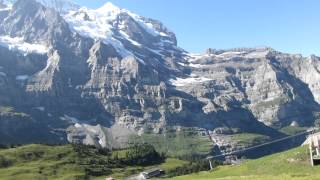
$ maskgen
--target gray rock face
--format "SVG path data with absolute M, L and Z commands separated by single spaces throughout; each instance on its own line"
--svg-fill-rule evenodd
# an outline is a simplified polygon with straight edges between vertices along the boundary
M 9 9 L 0 12 L 0 104 L 16 108 L 30 117 L 34 123 L 30 123 L 34 128 L 42 129 L 43 141 L 84 143 L 108 148 L 125 146 L 130 136 L 146 133 L 163 133 L 170 127 L 193 127 L 219 133 L 219 137 L 230 133 L 230 129 L 237 129 L 242 132 L 258 133 L 272 137 L 281 136 L 278 129 L 293 124 L 310 127 L 316 119 L 315 113 L 319 112 L 320 90 L 319 57 L 313 56 L 306 58 L 301 56 L 282 53 L 269 48 L 263 48 L 220 50 L 209 49 L 204 55 L 192 55 L 178 47 L 175 35 L 158 21 L 142 17 L 108 4 L 96 10 L 72 6 L 72 11 L 62 11 L 51 5 L 44 6 L 36 1 L 19 0 Z M 29 140 L 36 139 L 34 134 L 28 134 Z M 4 122 L 2 128 L 13 125 Z M 86 27 L 92 27 L 91 31 Z
M 100 125 L 93 126 L 86 124 L 77 124 L 77 122 L 74 126 L 70 126 L 67 130 L 67 138 L 69 142 L 79 144 L 84 144 L 91 145 L 102 148 L 107 148 L 111 149 L 116 148 L 122 148 L 127 146 L 128 141 L 128 137 L 135 134 L 134 132 L 127 129 L 121 126 L 119 126 L 115 125 L 109 128 L 104 127 Z
M 102 127 L 99 125 L 95 126 L 75 124 L 75 126 L 74 127 L 70 127 L 69 130 L 67 137 L 68 141 L 74 143 L 81 144 L 83 143 L 89 145 L 93 145 L 102 148 L 106 148 L 107 146 L 107 140 L 103 127 Z
M 191 57 L 185 66 L 191 69 L 191 72 L 187 78 L 183 79 L 173 80 L 173 84 L 184 91 L 188 91 L 200 100 L 206 104 L 203 109 L 206 113 L 215 112 L 219 110 L 227 111 L 237 106 L 249 110 L 257 120 L 263 123 L 267 126 L 285 126 L 296 120 L 304 123 L 308 123 L 308 117 L 306 115 L 318 110 L 317 95 L 317 88 L 313 83 L 318 80 L 313 80 L 301 77 L 301 72 L 316 72 L 316 62 L 300 56 L 280 53 L 268 48 L 261 49 L 242 49 L 226 51 L 218 54 L 214 54 L 210 53 L 199 57 Z M 304 64 L 304 67 L 297 68 L 297 64 Z M 187 82 L 196 81 L 192 84 Z M 197 88 L 202 85 L 204 88 Z
M 62 14 L 64 14 L 70 11 L 74 11 L 80 8 L 80 6 L 76 4 L 72 1 L 68 0 L 37 0 L 37 2 L 38 2 L 49 8 L 51 8 Z

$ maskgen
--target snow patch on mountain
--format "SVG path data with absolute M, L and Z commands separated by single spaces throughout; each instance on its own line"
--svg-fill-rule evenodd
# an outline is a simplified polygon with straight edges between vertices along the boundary
M 10 11 L 12 9 L 12 5 L 9 5 L 1 6 L 1 1 L 0 4 L 0 12 L 3 11 Z
M 133 45 L 141 47 L 142 45 L 136 41 L 132 40 L 128 34 L 121 30 L 119 31 L 122 36 L 126 38 L 125 39 L 132 43 Z
M 270 51 L 269 50 L 265 50 L 263 51 L 256 51 L 248 53 L 245 57 L 248 58 L 262 58 L 267 56 Z
M 68 23 L 71 29 L 82 36 L 92 38 L 96 40 L 102 40 L 105 44 L 110 44 L 115 47 L 122 57 L 130 56 L 132 53 L 125 49 L 123 45 L 120 41 L 113 37 L 114 33 L 113 32 L 113 21 L 116 19 L 118 12 L 113 9 L 109 9 L 109 11 L 102 11 L 102 9 L 93 10 L 84 7 L 77 11 L 72 11 L 63 17 Z
M 1 9 L 0 7 L 0 12 L 4 11 L 8 11 L 12 9 L 10 8 L 3 8 Z
M 173 86 L 179 87 L 186 86 L 192 84 L 197 84 L 213 80 L 205 77 L 190 76 L 192 77 L 185 78 L 181 78 L 171 79 L 169 80 L 170 84 L 175 85 Z
M 36 109 L 43 112 L 45 111 L 45 107 L 41 106 L 34 108 Z
M 77 118 L 69 116 L 65 114 L 64 115 L 63 117 L 60 117 L 60 119 L 71 123 L 75 124 L 80 122 Z
M 94 11 L 101 13 L 99 14 L 102 14 L 109 13 L 115 15 L 119 14 L 120 12 L 121 14 L 121 9 L 110 2 L 105 3 L 104 5 Z
M 98 41 L 99 40 L 103 41 L 104 43 L 113 45 L 121 55 L 123 57 L 129 56 L 134 54 L 125 49 L 125 48 L 121 42 L 115 38 L 116 29 L 114 28 L 116 23 L 119 23 L 118 18 L 121 13 L 125 13 L 129 15 L 148 33 L 153 36 L 170 36 L 163 32 L 157 31 L 153 24 L 147 22 L 144 18 L 124 9 L 120 9 L 111 3 L 107 3 L 101 7 L 97 9 L 91 9 L 83 7 L 75 11 L 71 11 L 64 16 L 64 18 L 69 25 L 72 30 L 82 36 L 92 38 Z M 125 39 L 135 46 L 141 47 L 142 45 L 127 34 L 125 31 L 121 30 L 125 24 L 120 24 L 119 27 L 120 27 L 119 34 L 121 35 L 120 39 Z
M 15 2 L 17 0 L 0 0 L 0 4 L 4 4 L 4 5 L 12 7 L 12 6 Z
M 0 72 L 0 76 L 6 77 L 8 75 L 6 73 L 2 72 Z
M 208 65 L 197 64 L 191 63 L 190 62 L 189 67 L 198 68 L 203 68 L 207 66 Z
M 0 46 L 8 48 L 10 50 L 22 52 L 25 55 L 32 53 L 41 54 L 45 54 L 48 52 L 48 48 L 44 45 L 40 44 L 35 44 L 37 43 L 32 44 L 24 41 L 25 40 L 21 37 L 20 37 L 1 36 L 0 37 Z
M 156 30 L 153 24 L 149 22 L 146 22 L 142 17 L 131 12 L 126 10 L 123 11 L 125 12 L 131 16 L 136 22 L 138 22 L 139 25 L 145 29 L 145 31 L 154 36 L 168 36 L 165 32 L 161 32 Z
M 29 77 L 29 75 L 18 75 L 17 77 L 16 75 L 16 80 L 19 81 L 26 81 Z

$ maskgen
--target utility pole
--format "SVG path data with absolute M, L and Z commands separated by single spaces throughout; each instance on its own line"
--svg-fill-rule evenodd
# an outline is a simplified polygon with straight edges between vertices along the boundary
M 213 167 L 211 159 L 208 159 L 209 161 L 210 170 L 213 170 Z
M 309 149 L 310 159 L 311 166 L 314 166 L 313 155 L 313 141 L 311 140 L 309 145 Z

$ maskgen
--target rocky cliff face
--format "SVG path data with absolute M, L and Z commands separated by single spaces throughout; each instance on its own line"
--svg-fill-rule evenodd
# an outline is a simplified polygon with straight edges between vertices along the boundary
M 317 95 L 317 86 L 313 83 L 317 77 L 315 75 L 312 81 L 305 79 L 307 72 L 317 72 L 315 62 L 308 58 L 304 58 L 299 55 L 294 55 L 284 54 L 268 48 L 262 48 L 258 49 L 237 49 L 191 57 L 184 66 L 191 71 L 188 77 L 182 78 L 178 78 L 171 80 L 172 84 L 184 91 L 188 91 L 206 104 L 203 109 L 207 113 L 216 112 L 220 110 L 227 111 L 237 107 L 248 109 L 256 119 L 268 126 L 284 126 L 296 121 L 303 124 L 308 123 L 307 116 L 318 110 Z M 199 89 L 199 85 L 205 87 Z
M 198 128 L 209 136 L 220 136 L 234 131 L 256 133 L 273 137 L 282 136 L 278 129 L 291 125 L 312 126 L 319 111 L 320 93 L 319 57 L 313 56 L 306 58 L 301 56 L 282 53 L 269 48 L 219 50 L 209 49 L 205 54 L 193 55 L 178 47 L 175 35 L 158 21 L 142 17 L 108 3 L 99 9 L 94 10 L 71 4 L 53 4 L 49 1 L 19 0 L 12 6 L 1 5 L 0 12 L 0 103 L 3 108 L 11 107 L 27 115 L 26 124 L 46 137 L 48 142 L 80 142 L 105 147 L 121 147 L 127 144 L 130 136 L 148 133 L 163 134 L 169 129 L 177 130 L 186 127 Z M 13 127 L 17 122 L 15 116 L 9 117 L 0 114 L 1 128 Z M 24 132 L 25 142 L 41 141 L 32 133 Z M 17 131 L 25 131 L 24 127 L 16 126 Z M 11 132 L 5 132 L 9 136 Z

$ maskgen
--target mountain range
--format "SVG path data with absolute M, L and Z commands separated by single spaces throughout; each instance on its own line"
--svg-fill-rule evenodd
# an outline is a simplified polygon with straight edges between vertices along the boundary
M 268 47 L 240 48 L 221 50 L 208 48 L 204 54 L 191 54 L 178 46 L 175 34 L 157 20 L 143 17 L 109 3 L 97 9 L 82 7 L 70 1 L 58 0 L 19 0 L 15 1 L 0 1 L 0 142 L 5 144 L 16 143 L 64 143 L 68 142 L 89 144 L 109 148 L 125 147 L 134 138 L 150 134 L 161 137 L 167 134 L 192 131 L 192 135 L 206 138 L 221 151 L 239 148 L 237 139 L 233 138 L 235 134 L 254 134 L 269 139 L 286 136 L 284 129 L 301 129 L 311 127 L 318 123 L 320 108 L 320 58 L 314 55 L 307 57 L 297 54 L 282 53 Z

